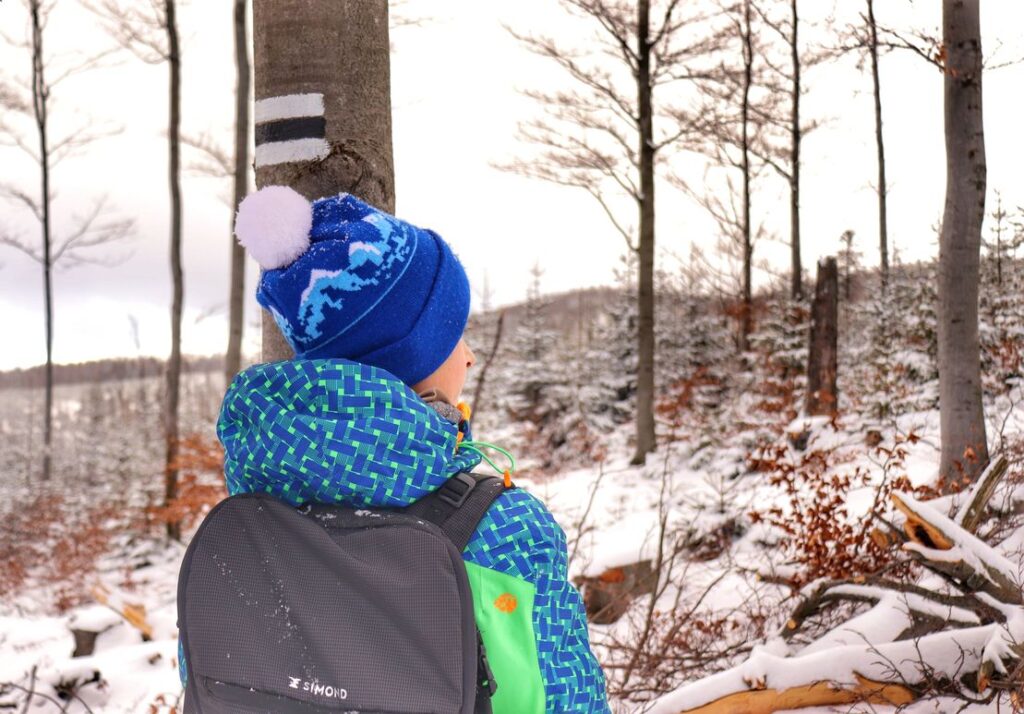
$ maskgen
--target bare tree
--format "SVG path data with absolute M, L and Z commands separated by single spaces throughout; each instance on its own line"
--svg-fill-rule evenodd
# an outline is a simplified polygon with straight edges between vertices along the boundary
M 9 42 L 26 50 L 31 59 L 31 80 L 23 86 L 4 80 L 0 86 L 0 107 L 6 112 L 0 120 L 0 142 L 23 151 L 40 169 L 40 186 L 38 194 L 14 184 L 0 184 L 0 196 L 27 210 L 40 227 L 41 239 L 39 243 L 11 234 L 0 235 L 0 242 L 20 251 L 42 266 L 43 282 L 46 360 L 45 367 L 43 448 L 41 474 L 42 480 L 49 480 L 52 468 L 53 376 L 53 342 L 54 328 L 53 269 L 59 265 L 72 266 L 84 263 L 105 261 L 89 256 L 90 250 L 123 238 L 131 232 L 131 221 L 110 218 L 106 197 L 99 197 L 87 213 L 75 217 L 72 226 L 64 233 L 56 236 L 52 226 L 52 206 L 54 195 L 51 183 L 51 172 L 60 162 L 105 134 L 102 130 L 91 129 L 87 123 L 58 138 L 52 137 L 51 114 L 55 100 L 52 93 L 63 81 L 80 72 L 95 67 L 103 55 L 96 55 L 82 59 L 57 61 L 44 50 L 46 28 L 56 3 L 52 0 L 25 0 L 29 18 L 29 37 L 24 43 L 7 37 Z M 32 128 L 25 130 L 16 126 L 24 119 Z
M 764 169 L 770 166 L 788 178 L 790 172 L 779 146 L 773 143 L 771 134 L 787 124 L 780 117 L 787 93 L 775 85 L 772 68 L 767 61 L 768 52 L 761 24 L 765 17 L 755 6 L 752 0 L 743 1 L 723 7 L 728 20 L 726 53 L 715 71 L 715 81 L 702 84 L 703 104 L 699 112 L 705 119 L 705 128 L 698 146 L 716 168 L 726 170 L 725 190 L 712 190 L 706 181 L 700 190 L 695 190 L 676 180 L 718 223 L 722 239 L 719 249 L 723 254 L 739 263 L 739 285 L 740 301 L 736 311 L 739 323 L 737 346 L 740 351 L 747 351 L 753 327 L 753 280 L 755 243 L 764 235 L 764 226 L 755 223 L 752 210 L 754 186 Z
M 264 0 L 253 5 L 255 78 L 256 180 L 260 187 L 270 184 L 288 185 L 311 200 L 345 190 L 388 212 L 393 212 L 395 199 L 392 138 L 388 4 L 386 0 Z M 289 358 L 292 352 L 271 318 L 263 314 L 263 361 Z
M 962 475 L 973 479 L 981 473 L 989 461 L 982 397 L 978 319 L 979 273 L 981 233 L 984 216 L 987 172 L 982 107 L 982 54 L 978 0 L 943 0 L 944 101 L 947 189 L 940 237 L 938 334 L 939 350 L 941 454 L 940 473 L 949 483 Z
M 804 136 L 817 127 L 817 122 L 806 122 L 801 120 L 801 100 L 807 89 L 803 82 L 803 72 L 826 59 L 826 52 L 802 48 L 799 31 L 801 26 L 798 0 L 785 0 L 774 3 L 756 3 L 752 5 L 762 24 L 778 37 L 785 50 L 786 57 L 783 61 L 775 57 L 771 47 L 761 49 L 763 63 L 767 65 L 767 71 L 760 74 L 759 82 L 764 84 L 771 94 L 771 100 L 753 108 L 760 113 L 759 120 L 775 131 L 768 131 L 761 143 L 754 143 L 751 149 L 763 161 L 773 168 L 788 184 L 790 195 L 790 297 L 796 301 L 804 298 L 801 252 L 800 207 L 801 150 Z M 778 101 L 778 97 L 784 97 L 786 101 Z
M 855 53 L 859 55 L 858 66 L 862 67 L 865 58 L 870 62 L 874 107 L 874 128 L 877 163 L 876 193 L 878 200 L 879 245 L 879 269 L 882 291 L 888 287 L 890 268 L 889 243 L 888 236 L 886 162 L 883 129 L 883 117 L 879 59 L 881 54 L 895 48 L 912 49 L 931 60 L 927 52 L 912 44 L 897 31 L 880 25 L 875 15 L 875 0 L 866 0 L 866 10 L 859 15 L 859 24 L 849 26 L 842 35 L 840 44 L 836 49 L 836 54 Z
M 138 58 L 150 64 L 167 64 L 169 69 L 168 136 L 170 212 L 170 239 L 169 262 L 172 281 L 171 332 L 171 350 L 166 369 L 166 392 L 164 408 L 165 451 L 165 506 L 177 496 L 180 383 L 182 365 L 181 335 L 184 289 L 182 254 L 181 140 L 180 133 L 181 107 L 181 58 L 176 11 L 176 0 L 148 0 L 144 2 L 122 2 L 118 0 L 96 0 L 88 6 L 101 18 L 111 36 L 121 47 L 130 51 Z M 175 539 L 181 538 L 179 523 L 168 523 L 168 535 Z
M 876 189 L 878 198 L 880 272 L 882 289 L 887 289 L 889 277 L 889 265 L 887 219 L 887 193 L 886 170 L 882 120 L 882 110 L 879 65 L 879 48 L 878 27 L 874 12 L 874 0 L 867 0 L 867 13 L 864 18 L 868 32 L 867 46 L 871 62 L 873 89 L 875 132 L 878 176 Z
M 501 167 L 523 175 L 581 189 L 591 194 L 638 259 L 638 355 L 635 463 L 642 463 L 655 446 L 654 395 L 654 311 L 656 167 L 666 156 L 702 131 L 702 120 L 682 99 L 695 82 L 709 81 L 714 71 L 711 56 L 723 43 L 720 28 L 716 27 L 717 12 L 710 15 L 701 10 L 689 10 L 678 0 L 561 0 L 562 8 L 598 31 L 596 44 L 584 50 L 572 46 L 568 38 L 560 40 L 541 35 L 512 34 L 530 50 L 556 63 L 571 80 L 571 88 L 553 92 L 527 91 L 543 108 L 546 116 L 520 125 L 521 139 L 537 148 L 537 153 Z M 629 221 L 621 208 L 623 198 L 632 205 L 637 222 Z

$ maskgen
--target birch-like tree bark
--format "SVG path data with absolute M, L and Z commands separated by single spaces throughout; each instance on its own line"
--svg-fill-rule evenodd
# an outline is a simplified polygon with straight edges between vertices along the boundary
M 989 461 L 982 399 L 978 314 L 981 231 L 984 218 L 987 174 L 982 107 L 982 55 L 979 9 L 980 0 L 943 0 L 943 39 L 945 51 L 944 82 L 944 109 L 947 176 L 946 197 L 940 237 L 938 314 L 941 451 L 940 474 L 948 483 L 962 477 L 975 478 Z
M 311 200 L 344 191 L 392 213 L 395 201 L 391 114 L 388 0 L 253 0 L 256 150 L 255 157 L 257 186 L 288 185 Z M 293 353 L 267 312 L 263 312 L 263 361 L 288 359 Z

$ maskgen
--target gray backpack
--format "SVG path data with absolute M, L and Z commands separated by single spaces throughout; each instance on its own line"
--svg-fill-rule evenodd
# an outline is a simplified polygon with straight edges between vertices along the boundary
M 227 498 L 209 512 L 186 551 L 178 579 L 178 622 L 187 674 L 184 710 L 187 714 L 251 713 L 472 714 L 491 711 L 490 697 L 497 690 L 473 616 L 473 601 L 461 553 L 489 506 L 505 487 L 501 479 L 462 473 L 451 478 L 438 490 L 403 510 L 361 509 L 311 504 L 296 509 L 266 494 L 241 494 Z

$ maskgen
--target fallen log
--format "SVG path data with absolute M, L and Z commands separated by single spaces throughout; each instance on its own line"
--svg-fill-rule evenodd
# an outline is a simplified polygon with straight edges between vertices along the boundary
M 926 504 L 917 501 L 907 494 L 893 493 L 892 498 L 894 504 L 906 517 L 904 529 L 909 541 L 902 546 L 925 567 L 954 579 L 965 592 L 986 592 L 1003 602 L 1019 605 L 1024 604 L 1017 568 L 998 552 L 947 517 Z
M 909 704 L 940 681 L 952 688 L 962 681 L 979 681 L 979 674 L 989 667 L 996 671 L 1004 671 L 1018 659 L 1010 644 L 1024 633 L 1024 625 L 1019 620 L 1013 625 L 994 624 L 931 634 L 917 639 L 881 644 L 845 645 L 787 657 L 760 651 L 739 666 L 682 687 L 660 699 L 647 711 L 651 714 L 765 714 L 787 710 L 857 702 Z
M 904 705 L 939 692 L 971 700 L 1006 681 L 1010 671 L 1020 671 L 1024 649 L 1024 602 L 1016 566 L 973 534 L 1006 468 L 1004 459 L 996 459 L 953 519 L 906 494 L 892 494 L 893 506 L 905 516 L 902 535 L 890 522 L 884 521 L 891 534 L 879 533 L 880 543 L 899 548 L 947 581 L 949 592 L 935 592 L 915 584 L 877 577 L 863 577 L 845 581 L 825 581 L 807 590 L 769 651 L 758 648 L 744 664 L 683 686 L 658 700 L 647 711 L 651 714 L 768 714 L 789 710 L 858 703 Z M 810 617 L 836 602 L 868 603 L 872 608 L 835 627 L 799 650 L 786 645 Z
M 821 611 L 827 605 L 838 602 L 857 602 L 877 605 L 887 600 L 897 603 L 915 620 L 941 621 L 946 624 L 975 625 L 1006 621 L 1004 613 L 971 595 L 946 595 L 911 584 L 882 578 L 872 577 L 854 583 L 840 580 L 824 582 L 813 589 L 794 609 L 780 633 L 784 639 L 790 640 L 807 619 Z M 904 639 L 902 635 L 893 639 Z
M 771 689 L 736 693 L 694 709 L 680 710 L 680 714 L 770 714 L 780 711 L 813 707 L 862 703 L 897 706 L 912 703 L 916 697 L 912 691 L 900 686 L 871 681 L 858 675 L 856 684 L 847 688 L 836 687 L 828 682 L 820 682 L 779 691 Z

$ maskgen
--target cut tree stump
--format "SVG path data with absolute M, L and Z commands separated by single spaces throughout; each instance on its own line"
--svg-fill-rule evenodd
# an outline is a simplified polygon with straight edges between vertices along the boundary
M 653 592 L 655 579 L 650 559 L 639 562 L 609 569 L 595 577 L 578 577 L 575 584 L 580 588 L 589 622 L 596 624 L 611 624 L 619 620 L 636 597 Z
M 805 410 L 808 415 L 834 417 L 838 412 L 837 388 L 838 340 L 838 274 L 836 257 L 829 257 L 819 260 L 815 294 L 811 311 L 811 323 L 808 342 L 807 387 Z
M 83 657 L 92 655 L 95 649 L 95 644 L 100 632 L 80 629 L 72 629 L 71 632 L 74 638 L 75 645 L 72 655 L 73 658 Z

